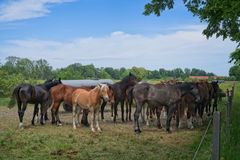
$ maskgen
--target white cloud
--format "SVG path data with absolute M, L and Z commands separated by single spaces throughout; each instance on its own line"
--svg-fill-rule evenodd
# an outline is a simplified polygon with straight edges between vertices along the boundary
M 54 4 L 64 3 L 66 2 L 70 2 L 73 0 L 12 0 L 0 5 L 0 21 L 11 21 L 22 20 L 27 19 L 40 17 L 44 16 L 49 13 L 50 13 L 49 6 L 49 5 Z
M 79 62 L 83 64 L 88 64 L 92 63 L 98 67 L 104 66 L 123 67 L 141 66 L 150 69 L 156 69 L 163 68 L 170 69 L 178 67 L 185 68 L 185 67 L 192 68 L 194 67 L 203 69 L 210 72 L 213 72 L 219 75 L 227 75 L 230 65 L 228 62 L 229 53 L 235 49 L 236 45 L 229 40 L 221 41 L 223 40 L 213 38 L 208 40 L 201 34 L 202 30 L 197 27 L 192 27 L 188 30 L 178 31 L 174 33 L 163 35 L 160 34 L 152 36 L 146 36 L 138 34 L 131 34 L 118 31 L 114 32 L 109 35 L 102 37 L 82 37 L 66 42 L 33 39 L 17 40 L 9 40 L 6 45 L 0 47 L 0 54 L 5 56 L 12 56 L 27 57 L 33 59 L 43 58 L 47 60 L 55 67 L 63 67 L 75 62 Z

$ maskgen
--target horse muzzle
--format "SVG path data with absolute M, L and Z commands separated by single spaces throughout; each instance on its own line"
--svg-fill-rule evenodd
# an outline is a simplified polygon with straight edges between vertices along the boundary
M 102 97 L 105 102 L 108 102 L 109 101 L 109 97 L 108 96 L 104 96 Z
M 198 94 L 195 98 L 195 101 L 196 103 L 200 102 L 201 99 L 199 95 Z

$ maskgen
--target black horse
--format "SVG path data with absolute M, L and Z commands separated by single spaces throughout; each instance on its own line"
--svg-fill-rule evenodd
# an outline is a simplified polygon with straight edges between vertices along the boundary
M 117 111 L 117 107 L 119 103 L 121 104 L 122 122 L 124 122 L 124 103 L 126 96 L 126 92 L 129 87 L 133 86 L 138 82 L 137 78 L 134 74 L 130 73 L 129 74 L 129 75 L 125 77 L 120 81 L 115 83 L 112 85 L 110 85 L 111 90 L 112 88 L 114 98 L 113 111 L 114 109 L 113 121 L 116 122 Z M 103 120 L 104 118 L 103 114 L 106 103 L 101 106 L 101 116 Z
M 51 97 L 49 92 L 50 88 L 61 83 L 61 82 L 60 78 L 59 80 L 47 81 L 41 85 L 38 85 L 34 86 L 30 84 L 21 84 L 14 88 L 11 99 L 8 106 L 10 108 L 14 107 L 15 106 L 17 100 L 18 110 L 18 114 L 20 123 L 19 125 L 20 129 L 23 125 L 23 117 L 28 103 L 33 104 L 40 104 L 41 106 L 41 116 L 40 123 L 43 124 L 43 117 L 47 110 L 47 109 L 51 102 Z
M 199 101 L 200 97 L 199 96 L 198 90 L 194 84 L 192 83 L 187 83 L 171 85 L 166 85 L 160 88 L 154 85 L 147 83 L 142 83 L 134 86 L 133 92 L 133 96 L 136 103 L 136 109 L 134 115 L 134 129 L 135 133 L 140 133 L 141 131 L 139 127 L 139 123 L 138 118 L 139 120 L 139 114 L 141 113 L 142 107 L 146 102 L 150 107 L 155 106 L 166 106 L 167 112 L 167 117 L 166 128 L 167 132 L 170 132 L 170 124 L 172 117 L 173 113 L 177 110 L 177 108 L 180 104 L 182 97 L 183 96 L 189 93 L 193 95 L 195 98 L 195 102 Z
M 32 123 L 32 125 L 35 125 L 34 120 L 35 122 L 35 116 L 38 116 L 39 110 L 39 104 L 41 103 L 35 103 L 33 114 Z M 38 84 L 37 86 L 41 87 L 47 91 L 49 92 L 51 88 L 49 88 L 45 85 L 54 81 L 51 79 L 46 81 L 42 84 Z M 49 95 L 48 103 L 47 107 L 46 112 L 44 115 L 44 120 L 46 120 L 44 121 L 49 120 L 48 117 L 47 113 L 47 109 L 51 106 L 52 102 L 52 98 L 50 93 Z M 59 84 L 61 83 L 61 79 L 59 77 Z M 43 124 L 42 121 L 41 124 Z

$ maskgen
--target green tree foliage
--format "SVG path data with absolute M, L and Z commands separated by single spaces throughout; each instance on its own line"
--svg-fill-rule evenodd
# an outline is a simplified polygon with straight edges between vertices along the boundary
M 0 97 L 5 97 L 11 95 L 12 92 L 14 87 L 19 84 L 23 83 L 24 82 L 24 78 L 22 74 L 10 74 L 6 71 L 2 69 L 0 69 Z
M 238 65 L 234 65 L 236 66 L 232 66 L 229 71 L 229 76 L 234 77 L 237 79 L 235 80 L 240 80 L 240 66 Z
M 238 0 L 183 0 L 184 4 L 190 12 L 192 12 L 194 16 L 198 16 L 201 22 L 205 22 L 209 25 L 204 29 L 202 33 L 208 38 L 216 35 L 217 38 L 221 36 L 224 39 L 228 38 L 237 43 L 238 47 L 240 46 L 240 1 Z M 148 15 L 153 14 L 160 16 L 163 11 L 167 9 L 172 9 L 174 6 L 174 0 L 152 0 L 145 5 L 144 15 Z M 237 48 L 230 56 L 231 61 L 237 62 L 240 61 L 240 48 Z
M 235 51 L 230 54 L 230 62 L 229 60 L 230 63 L 233 62 L 235 63 L 233 64 L 240 65 L 240 48 L 237 48 Z
M 145 68 L 141 67 L 135 67 L 135 66 L 131 68 L 130 71 L 132 73 L 137 76 L 137 78 L 141 80 L 147 77 L 148 73 L 148 72 Z
M 238 0 L 230 0 L 232 1 L 226 0 L 183 0 L 183 2 L 189 11 L 193 13 L 193 15 L 198 16 L 200 20 L 200 21 L 207 22 L 207 28 L 203 30 L 203 34 L 208 38 L 214 36 L 212 35 L 216 35 L 216 37 L 222 36 L 223 38 L 224 39 L 229 38 L 233 41 L 234 41 L 238 43 L 240 42 L 240 23 L 239 19 L 240 15 L 240 1 Z M 144 15 L 157 14 L 155 15 L 160 16 L 163 11 L 167 9 L 172 9 L 174 6 L 174 0 L 151 0 L 151 2 L 146 4 L 145 6 Z

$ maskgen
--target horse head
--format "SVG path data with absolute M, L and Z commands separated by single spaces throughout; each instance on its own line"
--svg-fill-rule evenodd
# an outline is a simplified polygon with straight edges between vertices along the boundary
M 109 89 L 108 85 L 104 84 L 98 84 L 98 85 L 100 88 L 100 95 L 103 99 L 105 101 L 109 101 L 109 94 L 108 96 Z
M 130 86 L 133 86 L 138 83 L 138 79 L 135 75 L 130 72 L 127 78 L 128 78 L 128 82 Z
M 60 78 L 57 80 L 52 80 L 47 82 L 47 80 L 45 84 L 44 82 L 44 85 L 48 90 L 57 85 L 62 83 Z
M 196 84 L 192 83 L 188 83 L 190 88 L 190 93 L 195 97 L 195 101 L 196 103 L 200 102 L 201 98 L 199 93 L 199 89 L 198 89 Z

